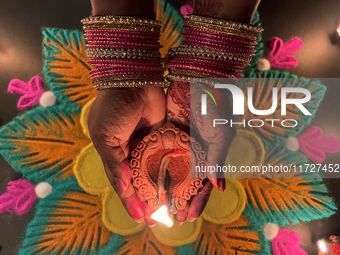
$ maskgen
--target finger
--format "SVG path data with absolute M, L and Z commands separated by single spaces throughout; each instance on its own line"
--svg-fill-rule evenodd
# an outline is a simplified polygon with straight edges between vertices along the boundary
M 128 213 L 136 222 L 141 223 L 144 219 L 144 211 L 143 206 L 132 185 L 130 185 L 128 189 L 123 192 L 120 191 L 117 185 L 117 183 L 112 183 L 113 188 L 114 188 L 121 200 L 124 207 Z M 108 167 L 104 165 L 104 169 Z
M 151 218 L 152 214 L 156 211 L 152 209 L 151 208 L 148 204 L 148 200 L 147 202 L 145 198 L 138 190 L 135 190 L 137 195 L 139 198 L 141 202 L 143 209 L 144 215 L 144 219 L 147 224 L 151 227 L 153 227 L 156 223 L 156 221 Z
M 191 222 L 192 222 L 197 219 L 196 218 L 200 216 L 204 209 L 209 199 L 211 191 L 213 187 L 214 186 L 210 183 L 212 182 L 207 181 L 202 189 L 192 200 L 190 205 L 188 209 L 188 221 Z
M 216 137 L 220 139 L 212 139 L 208 145 L 207 154 L 207 167 L 211 166 L 210 170 L 211 169 L 215 169 L 215 172 L 209 172 L 208 177 L 211 182 L 218 190 L 223 191 L 225 190 L 225 179 L 224 172 L 220 170 L 225 164 L 226 158 L 233 140 L 236 136 L 236 129 L 232 129 L 224 130 L 223 129 L 217 133 Z
M 175 216 L 175 225 L 177 226 L 181 226 L 186 219 L 187 219 L 188 215 L 188 210 L 189 206 L 187 205 L 184 210 L 179 210 Z
M 95 139 L 94 145 L 98 152 L 103 162 L 106 173 L 111 184 L 115 183 L 117 188 L 120 193 L 124 193 L 130 186 L 131 182 L 131 168 L 123 149 L 119 146 L 115 147 L 111 147 L 103 143 L 98 143 Z
M 156 221 L 151 218 L 151 215 L 156 211 L 152 209 L 149 206 L 147 201 L 143 201 L 142 204 L 144 212 L 144 219 L 147 224 L 152 227 L 156 224 Z
M 216 170 L 216 165 L 219 165 L 217 164 L 213 164 L 209 162 L 207 162 L 206 165 L 207 169 L 215 169 L 215 172 L 207 172 L 207 176 L 212 185 L 219 190 L 224 192 L 226 188 L 226 184 L 225 177 L 223 172 L 216 172 L 219 170 Z
M 127 189 L 123 191 L 122 189 L 118 187 L 120 184 L 116 185 L 118 184 L 114 181 L 116 179 L 106 163 L 104 163 L 104 168 L 106 172 L 111 184 L 120 198 L 122 202 L 123 205 L 128 213 L 135 221 L 141 223 L 144 219 L 144 212 L 142 204 L 134 189 L 132 185 L 130 185 Z
M 144 209 L 142 204 L 134 189 L 131 184 L 131 186 L 123 193 L 125 194 L 120 194 L 118 190 L 118 194 L 121 199 L 123 205 L 128 213 L 135 221 L 139 223 L 143 222 L 144 218 Z

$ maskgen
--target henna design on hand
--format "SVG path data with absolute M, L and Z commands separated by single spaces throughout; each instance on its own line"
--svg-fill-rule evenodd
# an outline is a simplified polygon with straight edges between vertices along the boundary
M 170 87 L 169 91 L 169 95 L 174 103 L 179 106 L 180 109 L 177 117 L 182 118 L 189 124 L 190 122 L 190 84 L 185 82 L 174 82 L 172 86 Z

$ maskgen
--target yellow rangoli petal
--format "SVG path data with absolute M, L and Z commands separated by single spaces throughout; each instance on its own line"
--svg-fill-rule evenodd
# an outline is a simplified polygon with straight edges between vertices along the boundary
M 159 241 L 164 244 L 170 246 L 178 246 L 194 242 L 197 238 L 200 232 L 200 230 L 202 223 L 202 219 L 200 216 L 196 221 L 192 222 L 185 221 L 182 225 L 183 226 L 178 227 L 174 225 L 172 228 L 168 228 L 161 224 L 156 223 L 158 224 L 152 228 L 151 229 L 154 234 Z
M 92 104 L 95 99 L 95 97 L 88 102 L 86 103 L 82 109 L 80 118 L 80 122 L 83 130 L 83 132 L 86 136 L 90 138 L 89 131 L 87 123 L 88 116 L 90 108 Z
M 232 167 L 235 166 L 237 171 L 241 170 L 241 167 L 252 166 L 258 167 L 263 161 L 265 155 L 265 151 L 264 146 L 260 138 L 254 133 L 250 131 L 242 129 L 238 129 L 237 135 L 233 141 L 228 154 L 225 164 L 228 168 L 228 166 Z M 239 172 L 230 172 L 228 171 L 225 175 L 227 179 L 232 177 L 237 178 L 245 177 L 243 173 Z
M 103 210 L 102 219 L 106 227 L 111 231 L 118 234 L 123 235 L 131 235 L 140 231 L 145 227 L 145 222 L 141 223 L 138 223 L 134 220 L 131 217 L 126 211 L 118 195 L 114 191 L 106 194 L 103 200 Z
M 238 219 L 241 215 L 245 207 L 247 199 L 245 190 L 244 189 L 240 182 L 235 179 L 226 179 L 226 188 L 225 192 L 218 191 L 217 189 L 213 189 L 210 196 L 209 200 L 203 213 L 202 214 L 203 219 L 212 222 L 216 224 L 225 224 L 230 223 Z
M 78 156 L 77 161 L 74 168 L 74 172 L 80 186 L 87 192 L 91 194 L 98 194 L 96 195 L 102 194 L 108 192 L 113 189 L 108 179 L 104 169 L 103 164 L 100 157 L 97 152 L 92 143 L 90 143 L 87 147 L 83 148 Z

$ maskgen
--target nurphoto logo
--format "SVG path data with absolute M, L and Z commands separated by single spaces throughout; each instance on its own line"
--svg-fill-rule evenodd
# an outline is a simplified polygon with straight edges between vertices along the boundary
M 287 105 L 295 105 L 304 115 L 309 116 L 313 115 L 302 105 L 311 99 L 311 95 L 310 91 L 304 88 L 289 87 L 280 88 L 279 92 L 277 87 L 272 87 L 272 104 L 270 109 L 263 110 L 255 109 L 253 102 L 253 92 L 251 87 L 248 87 L 247 92 L 247 102 L 248 110 L 255 115 L 264 116 L 268 116 L 274 113 L 277 110 L 279 94 L 281 101 L 281 115 L 284 116 L 287 114 Z M 217 103 L 214 94 L 220 102 L 222 107 L 222 102 L 220 97 L 215 89 L 228 89 L 231 93 L 233 100 L 233 115 L 245 115 L 245 97 L 242 90 L 235 85 L 227 84 L 217 84 L 213 87 L 209 87 L 213 94 L 212 93 L 206 89 L 200 87 L 198 88 L 207 93 L 201 95 L 201 115 L 207 115 L 207 95 L 209 95 L 217 107 Z M 258 119 L 244 120 L 241 122 L 233 122 L 233 120 L 219 119 L 213 119 L 213 126 L 219 125 L 230 124 L 231 126 L 236 125 L 240 125 L 246 126 L 246 124 L 251 127 L 262 127 L 265 122 L 270 122 L 274 128 L 274 122 L 279 122 L 284 127 L 295 127 L 299 123 L 293 119 Z M 302 98 L 287 98 L 288 93 L 301 93 L 306 96 Z

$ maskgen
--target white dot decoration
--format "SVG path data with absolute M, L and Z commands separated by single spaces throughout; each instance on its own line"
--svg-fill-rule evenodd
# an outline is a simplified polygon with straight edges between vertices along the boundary
M 279 227 L 275 224 L 269 223 L 268 224 L 264 224 L 263 227 L 263 231 L 265 236 L 268 240 L 272 240 L 277 236 L 279 231 Z
M 295 137 L 289 137 L 285 142 L 285 147 L 289 150 L 294 151 L 298 151 L 299 149 L 299 143 L 297 138 Z
M 39 101 L 40 105 L 44 107 L 46 107 L 54 105 L 56 102 L 56 97 L 52 91 L 46 91 L 48 92 L 44 92 Z
M 44 198 L 51 194 L 51 193 L 53 189 L 53 188 L 50 184 L 46 182 L 41 182 L 43 183 L 39 183 L 35 188 L 35 191 L 36 195 L 40 198 Z

